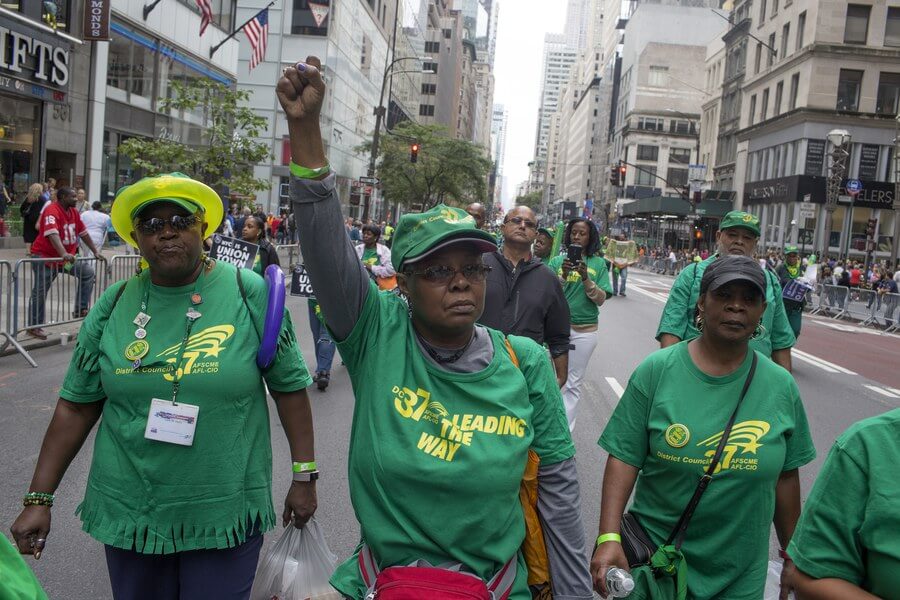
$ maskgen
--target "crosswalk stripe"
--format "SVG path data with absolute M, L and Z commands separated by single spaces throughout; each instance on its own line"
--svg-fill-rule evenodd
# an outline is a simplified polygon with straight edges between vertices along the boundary
M 865 385 L 865 387 L 877 393 L 887 397 L 896 399 L 900 399 L 900 394 L 896 394 L 873 385 Z M 897 391 L 896 389 L 892 391 Z
M 793 355 L 796 358 L 802 361 L 819 368 L 827 372 L 832 373 L 838 373 L 837 370 L 806 357 L 795 351 Z
M 792 353 L 802 359 L 803 358 L 820 363 L 825 367 L 828 367 L 838 372 L 850 375 L 857 375 L 857 373 L 831 362 L 825 360 L 795 348 L 792 349 Z
M 668 294 L 663 294 L 646 290 L 637 285 L 628 285 L 628 289 L 635 291 L 643 295 L 655 300 L 665 303 L 668 298 Z
M 605 379 L 616 395 L 620 400 L 624 392 L 624 390 L 615 377 L 605 377 Z
M 898 388 L 887 387 L 886 389 L 891 392 L 898 395 L 899 398 L 900 396 L 900 390 L 896 389 Z

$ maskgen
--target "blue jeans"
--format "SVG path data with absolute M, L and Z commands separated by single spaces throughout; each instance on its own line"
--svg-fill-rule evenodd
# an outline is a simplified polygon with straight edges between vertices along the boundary
M 75 296 L 76 300 L 74 311 L 78 313 L 89 308 L 90 301 L 95 279 L 95 271 L 90 261 L 76 261 L 69 271 L 65 271 L 62 266 L 49 266 L 49 263 L 39 262 L 32 263 L 34 278 L 34 283 L 31 293 L 29 307 L 28 326 L 33 327 L 45 324 L 45 306 L 47 293 L 58 275 L 63 272 L 78 279 Z
M 626 290 L 627 274 L 627 269 L 622 269 L 617 272 L 615 267 L 612 272 L 612 281 L 613 295 L 624 294 Z M 621 285 L 618 283 L 621 282 Z
M 330 373 L 335 352 L 335 344 L 329 334 L 327 329 L 317 316 L 313 305 L 309 303 L 309 316 L 310 328 L 314 339 L 316 352 L 316 373 L 321 372 Z

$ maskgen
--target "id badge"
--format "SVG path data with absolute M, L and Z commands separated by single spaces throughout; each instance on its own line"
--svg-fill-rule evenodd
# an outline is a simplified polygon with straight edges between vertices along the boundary
M 168 443 L 189 446 L 193 444 L 199 409 L 199 406 L 180 403 L 174 404 L 170 401 L 153 398 L 151 402 L 145 434 L 145 438 Z

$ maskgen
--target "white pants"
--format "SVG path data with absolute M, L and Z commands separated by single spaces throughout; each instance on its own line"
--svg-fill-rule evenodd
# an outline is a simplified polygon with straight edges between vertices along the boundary
M 568 356 L 568 375 L 566 383 L 562 389 L 562 394 L 567 417 L 571 433 L 574 429 L 576 416 L 576 409 L 580 398 L 582 381 L 589 361 L 598 343 L 598 331 L 586 332 L 580 332 L 570 329 L 570 350 Z

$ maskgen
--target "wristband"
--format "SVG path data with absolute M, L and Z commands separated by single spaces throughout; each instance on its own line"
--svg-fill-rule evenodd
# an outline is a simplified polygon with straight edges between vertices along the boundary
M 600 535 L 597 539 L 596 544 L 598 546 L 604 543 L 612 541 L 616 542 L 621 543 L 621 535 L 618 533 L 605 533 Z
M 315 461 L 310 462 L 293 462 L 292 467 L 292 472 L 297 473 L 315 471 L 317 470 L 317 465 Z
M 330 165 L 326 164 L 325 166 L 313 169 L 311 168 L 303 167 L 291 161 L 289 166 L 291 174 L 296 177 L 302 179 L 314 179 L 322 175 L 330 172 Z

